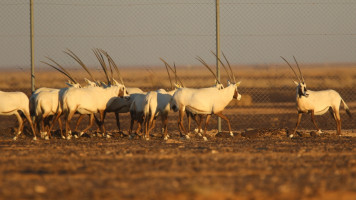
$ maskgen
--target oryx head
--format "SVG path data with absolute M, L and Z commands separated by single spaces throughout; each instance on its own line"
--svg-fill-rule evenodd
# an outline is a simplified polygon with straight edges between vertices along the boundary
M 222 51 L 222 54 L 229 68 L 229 71 L 228 71 L 226 66 L 225 65 L 217 55 L 213 52 L 212 52 L 221 64 L 225 70 L 229 78 L 228 83 L 228 87 L 231 86 L 235 88 L 234 94 L 233 97 L 234 98 L 238 100 L 241 100 L 241 95 L 238 91 L 238 86 L 240 85 L 241 81 L 237 82 L 234 74 L 230 64 L 226 57 L 224 53 Z
M 308 97 L 306 84 L 303 76 L 298 63 L 294 56 L 293 55 L 294 61 L 295 61 L 299 72 L 299 77 L 297 74 L 290 64 L 285 58 L 281 56 L 281 57 L 288 65 L 294 73 L 299 82 L 298 82 L 294 80 L 292 81 L 296 84 L 297 88 L 297 95 L 300 97 L 305 96 L 303 97 Z
M 242 95 L 241 97 L 241 95 L 238 91 L 238 86 L 240 85 L 241 81 L 240 81 L 236 83 L 231 83 L 229 80 L 227 84 L 229 88 L 230 85 L 232 85 L 235 89 L 234 93 L 233 98 L 237 99 L 238 101 L 241 100 Z
M 177 90 L 175 89 L 183 88 L 184 86 L 180 78 L 178 77 L 175 63 L 174 64 L 174 68 L 171 67 L 164 59 L 160 58 L 160 59 L 165 65 L 168 76 L 170 81 L 172 91 L 173 90 Z M 170 73 L 169 74 L 170 69 L 174 74 L 175 78 L 175 82 L 173 85 L 172 80 Z M 173 86 L 174 84 L 174 88 Z

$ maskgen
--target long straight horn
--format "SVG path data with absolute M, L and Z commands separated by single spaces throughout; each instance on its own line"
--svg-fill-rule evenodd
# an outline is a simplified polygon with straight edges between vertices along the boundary
M 159 59 L 164 62 L 166 70 L 167 70 L 168 75 L 171 87 L 172 90 L 173 88 L 173 86 L 171 78 L 168 67 L 165 61 L 161 58 Z
M 102 55 L 98 49 L 94 49 L 91 51 L 93 51 L 97 58 L 105 74 L 107 80 L 110 85 L 112 84 L 109 77 L 107 73 L 107 69 L 104 59 Z
M 228 65 L 229 68 L 234 81 L 234 83 L 236 83 L 236 79 L 230 64 L 226 57 L 224 53 L 222 51 L 222 54 L 225 60 Z
M 176 82 L 177 84 L 177 79 L 179 81 L 182 87 L 184 87 L 183 83 L 182 82 L 176 72 L 176 70 L 175 70 L 164 60 L 160 58 L 162 62 L 164 62 L 171 71 L 175 74 Z
M 221 84 L 216 75 L 208 65 L 202 58 L 198 56 L 196 59 L 204 65 L 212 74 L 217 82 L 217 83 Z
M 78 82 L 68 74 L 60 69 L 51 64 L 47 63 L 48 62 L 40 61 L 45 64 L 46 64 L 55 69 L 66 76 L 73 82 L 78 84 Z M 48 59 L 55 63 L 58 67 L 63 68 L 59 65 L 57 64 L 59 63 L 54 62 L 53 59 L 47 57 Z
M 102 50 L 101 50 L 107 58 L 111 68 L 111 64 L 112 65 L 117 73 L 121 83 L 124 85 L 124 82 L 120 72 L 117 65 L 112 58 L 108 53 Z
M 285 58 L 281 56 L 281 57 L 288 65 L 292 70 L 297 78 L 298 78 L 299 82 L 302 82 L 300 78 L 299 78 L 297 74 L 290 64 Z
M 181 80 L 178 76 L 177 73 L 177 71 L 176 66 L 174 61 L 174 69 L 175 75 L 177 78 L 181 86 L 184 87 L 184 86 Z
M 233 79 L 228 71 L 226 67 L 219 57 L 212 51 L 210 52 L 216 57 L 223 67 L 225 71 L 229 78 L 229 80 L 231 80 L 232 82 Z
M 98 49 L 100 48 L 97 49 L 101 52 L 102 55 L 103 53 L 106 57 L 108 61 L 110 71 L 110 75 L 112 76 L 109 77 L 112 83 L 114 82 L 113 72 L 112 67 L 113 69 L 112 64 L 111 62 L 110 62 L 108 53 L 102 49 Z
M 63 51 L 64 53 L 68 55 L 72 58 L 77 62 L 78 62 L 81 67 L 86 71 L 94 82 L 96 82 L 95 78 L 93 76 L 90 72 L 89 70 L 79 57 L 72 51 L 69 49 L 66 50 L 68 51 Z
M 298 63 L 295 57 L 296 56 L 293 56 L 294 60 L 295 61 L 299 71 L 300 75 L 300 77 L 302 78 L 303 84 L 305 81 L 300 68 Z

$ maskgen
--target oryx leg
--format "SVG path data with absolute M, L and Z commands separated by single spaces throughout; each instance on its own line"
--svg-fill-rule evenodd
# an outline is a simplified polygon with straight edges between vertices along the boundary
M 66 123 L 65 127 L 66 129 L 66 133 L 65 135 L 66 139 L 71 139 L 71 138 L 68 133 L 70 132 L 68 131 L 71 131 L 70 125 L 70 121 L 74 115 L 75 114 L 75 110 L 73 110 L 68 113 L 66 113 Z
M 47 140 L 48 140 L 50 136 L 50 133 L 48 132 L 50 127 L 49 119 L 50 121 L 48 114 L 44 114 L 43 117 L 43 129 L 44 127 L 42 134 L 43 132 L 43 138 Z
M 207 137 L 205 136 L 207 136 L 206 132 L 208 123 L 210 119 L 211 115 L 207 115 L 205 123 L 205 125 L 203 134 L 203 138 L 206 142 L 207 141 Z
M 132 133 L 133 127 L 135 120 L 133 116 L 131 115 L 130 123 L 129 134 L 130 136 Z
M 335 108 L 333 108 L 333 112 L 335 116 L 335 118 L 334 116 L 337 126 L 337 133 L 340 137 L 341 133 L 341 121 L 339 109 Z
M 63 133 L 62 126 L 62 122 L 60 118 L 58 118 L 58 123 L 60 130 L 61 137 L 64 138 Z M 53 123 L 55 122 L 54 120 Z M 53 125 L 53 124 L 52 123 L 52 125 Z M 51 127 L 52 127 L 52 126 L 51 125 Z M 50 129 L 50 131 L 51 131 L 51 130 Z
M 323 132 L 319 129 L 319 128 L 315 120 L 314 110 L 312 110 L 310 111 L 311 115 L 311 119 L 316 129 L 317 129 L 317 133 L 319 133 L 319 134 Z
M 100 117 L 100 126 L 104 136 L 109 137 L 111 136 L 107 135 L 106 134 L 106 128 L 105 130 L 104 122 L 106 114 L 105 110 L 101 110 L 99 111 Z
M 23 125 L 23 120 L 21 116 L 18 112 L 15 112 L 15 116 L 16 116 L 18 121 L 18 125 L 17 132 L 14 138 L 13 139 L 13 140 L 17 140 L 17 137 L 21 134 L 22 130 L 21 128 Z
M 89 130 L 92 126 L 94 122 L 94 114 L 93 113 L 89 115 L 89 123 L 87 127 L 82 131 L 80 132 L 79 137 L 81 136 Z
M 50 130 L 52 130 L 55 124 L 55 123 L 57 120 L 60 121 L 60 117 L 62 113 L 63 112 L 58 112 L 54 118 L 50 127 Z M 62 124 L 61 122 L 59 126 L 61 132 L 61 136 L 64 140 L 64 137 L 62 131 Z
M 146 127 L 146 140 L 149 140 L 150 135 L 149 135 L 152 130 L 154 129 L 156 120 L 153 115 L 152 118 L 151 116 L 148 122 L 147 120 Z
M 191 118 L 193 117 L 192 114 L 187 111 L 186 110 L 186 114 L 188 123 L 188 133 L 190 133 L 191 123 Z
M 76 125 L 74 131 L 75 132 L 79 131 L 78 130 L 78 128 L 81 122 L 85 115 L 80 114 L 79 118 L 77 120 Z
M 54 126 L 56 122 L 57 121 L 58 121 L 58 125 L 60 130 L 61 136 L 63 139 L 62 126 L 62 122 L 60 118 L 59 117 L 56 121 L 56 116 L 58 115 L 55 115 L 51 117 L 55 119 L 50 120 L 52 121 L 49 127 L 48 132 L 51 137 L 51 133 Z
M 195 120 L 198 126 L 198 130 L 197 131 L 199 136 L 201 136 L 202 128 L 201 124 L 202 126 L 203 115 L 196 115 L 195 118 Z M 199 116 L 199 123 L 198 121 L 197 117 L 198 118 Z
M 293 133 L 288 136 L 291 138 L 292 138 L 296 132 L 299 125 L 302 117 L 302 113 L 298 113 L 298 118 L 295 129 L 294 129 Z
M 119 113 L 117 112 L 115 112 L 116 123 L 118 128 L 119 132 L 121 132 L 120 121 L 119 117 Z
M 168 138 L 167 128 L 168 122 L 168 115 L 162 115 L 161 117 L 162 123 L 162 127 L 164 135 L 164 140 L 167 140 Z
M 31 119 L 31 117 L 29 113 L 22 113 L 26 116 L 25 117 L 29 123 L 30 125 L 31 131 L 32 129 L 33 135 L 34 135 L 33 140 L 37 140 L 37 139 L 34 127 L 33 128 L 33 123 Z M 22 123 L 22 127 L 21 132 L 23 129 L 23 125 Z
M 228 125 L 230 137 L 231 135 L 233 138 L 234 135 L 231 129 L 231 125 L 229 120 L 226 116 L 221 113 L 223 112 L 218 112 L 220 113 L 215 113 L 215 114 L 226 121 Z
M 178 127 L 178 128 L 180 132 L 180 137 L 181 137 L 185 136 L 188 140 L 189 139 L 189 135 L 187 135 L 187 133 L 183 125 L 184 114 L 184 110 L 180 109 L 179 112 Z M 181 133 L 184 132 L 184 135 Z

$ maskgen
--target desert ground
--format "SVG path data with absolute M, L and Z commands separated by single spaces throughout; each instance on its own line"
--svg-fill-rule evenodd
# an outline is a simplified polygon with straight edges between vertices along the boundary
M 113 114 L 108 114 L 105 124 L 106 128 L 113 136 L 109 139 L 95 135 L 95 127 L 87 134 L 78 139 L 64 140 L 59 137 L 59 130 L 54 131 L 52 139 L 33 141 L 28 126 L 17 141 L 12 140 L 17 124 L 15 116 L 0 116 L 0 199 L 187 199 L 356 199 L 356 155 L 355 151 L 356 133 L 356 118 L 349 118 L 342 109 L 343 131 L 341 136 L 336 136 L 335 123 L 328 114 L 316 118 L 324 133 L 319 135 L 315 133 L 309 116 L 305 115 L 299 129 L 299 134 L 293 138 L 286 137 L 293 130 L 297 118 L 295 104 L 295 90 L 292 73 L 286 66 L 272 65 L 274 66 L 237 66 L 233 68 L 238 79 L 243 81 L 239 89 L 243 99 L 239 102 L 233 100 L 224 112 L 231 121 L 234 137 L 229 136 L 225 122 L 222 123 L 222 132 L 217 132 L 215 116 L 208 127 L 208 141 L 203 141 L 201 137 L 191 131 L 189 140 L 180 138 L 176 123 L 177 113 L 170 113 L 168 129 L 170 137 L 166 142 L 161 138 L 159 121 L 149 142 L 139 137 L 131 139 L 127 136 L 129 114 L 120 114 L 123 132 L 119 132 Z M 353 113 L 356 107 L 355 79 L 356 75 L 355 65 L 349 64 L 320 65 L 306 66 L 302 69 L 309 89 L 321 89 L 332 88 L 338 91 L 345 100 Z M 126 86 L 139 87 L 146 91 L 162 88 L 171 88 L 164 67 L 153 68 L 121 68 Z M 22 91 L 30 95 L 30 78 L 28 70 L 18 69 L 1 70 L 0 77 L 0 88 L 4 91 Z M 202 67 L 180 67 L 178 73 L 186 87 L 206 87 L 213 84 L 214 80 L 207 70 Z M 46 68 L 38 71 L 36 75 L 36 87 L 66 87 L 64 83 L 67 79 L 57 72 Z M 72 74 L 84 84 L 83 78 L 88 76 L 80 69 L 71 69 Z M 103 74 L 96 69 L 95 78 L 104 80 Z M 87 122 L 85 118 L 79 128 L 84 128 Z M 223 83 L 226 83 L 227 76 L 222 76 Z

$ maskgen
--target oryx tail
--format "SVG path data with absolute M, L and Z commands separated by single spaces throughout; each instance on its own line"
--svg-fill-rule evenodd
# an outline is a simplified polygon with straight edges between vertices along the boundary
M 349 108 L 343 99 L 341 99 L 341 100 L 343 104 L 343 106 L 346 112 L 349 116 L 351 119 L 352 116 Z

